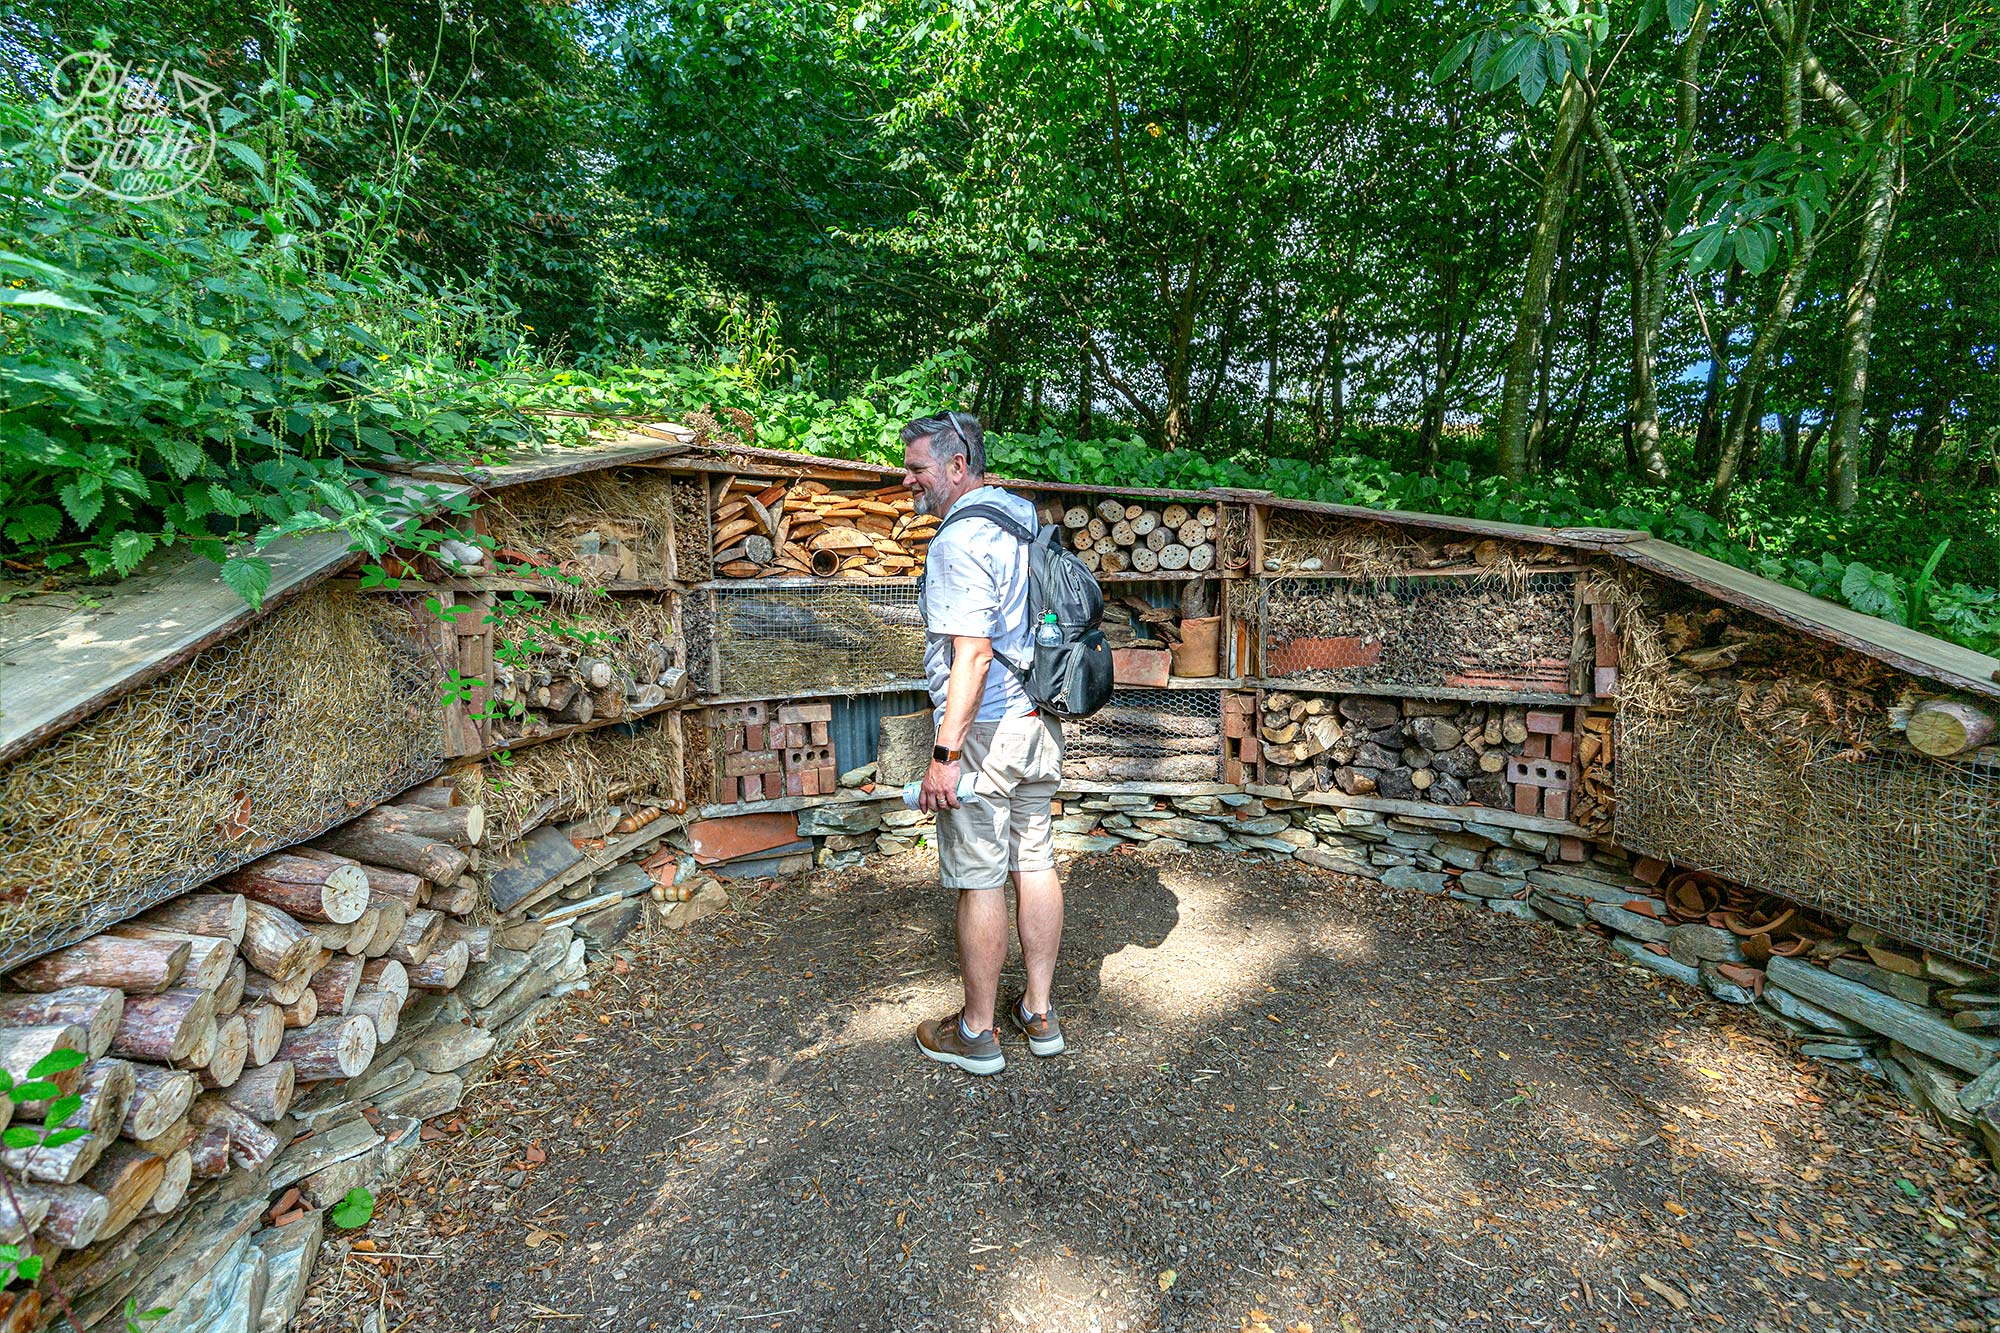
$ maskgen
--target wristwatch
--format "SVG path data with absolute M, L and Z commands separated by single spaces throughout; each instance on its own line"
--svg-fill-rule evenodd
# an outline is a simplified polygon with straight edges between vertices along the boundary
M 951 763 L 958 762 L 961 757 L 961 751 L 947 748 L 941 745 L 934 745 L 933 752 L 934 763 Z

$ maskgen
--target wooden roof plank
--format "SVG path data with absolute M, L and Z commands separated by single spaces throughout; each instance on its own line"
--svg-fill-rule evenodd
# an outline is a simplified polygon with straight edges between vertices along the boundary
M 257 552 L 273 569 L 261 610 L 252 608 L 220 579 L 218 565 L 182 547 L 149 558 L 132 576 L 107 588 L 17 597 L 0 605 L 0 762 L 68 728 L 321 583 L 361 558 L 344 533 L 323 533 L 274 542 Z M 419 502 L 433 507 L 466 492 L 464 487 L 431 483 L 422 487 Z
M 594 443 L 512 454 L 504 463 L 486 465 L 463 463 L 423 463 L 411 469 L 410 475 L 427 480 L 475 485 L 484 491 L 549 480 L 620 466 L 660 462 L 691 450 L 692 431 L 683 440 L 663 426 L 657 433 L 645 432 Z

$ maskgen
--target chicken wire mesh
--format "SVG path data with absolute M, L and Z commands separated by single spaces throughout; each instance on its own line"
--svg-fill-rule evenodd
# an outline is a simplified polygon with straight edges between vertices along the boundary
M 0 968 L 73 941 L 277 848 L 314 836 L 442 769 L 444 754 L 441 664 L 432 640 L 394 600 L 320 588 L 0 769 Z
M 1575 611 L 1575 575 L 1545 572 L 1510 578 L 1411 576 L 1371 579 L 1288 577 L 1263 580 L 1257 606 L 1263 677 L 1301 686 L 1377 689 L 1425 688 L 1475 700 L 1519 693 L 1565 694 L 1569 691 Z
M 1755 886 L 1969 962 L 2000 966 L 2000 769 L 1935 761 L 1896 751 L 1857 761 L 1830 757 L 1807 761 L 1746 735 L 1731 703 L 1710 699 L 1671 713 L 1625 710 L 1620 722 L 1615 835 L 1621 844 L 1646 854 Z
M 1068 781 L 1113 782 L 1217 782 L 1222 776 L 1221 691 L 1212 690 L 1163 690 L 1123 689 L 1114 691 L 1106 706 L 1088 718 L 1064 721 L 1063 778 Z
M 877 579 L 850 582 L 804 579 L 758 581 L 747 586 L 714 588 L 713 619 L 708 629 L 715 666 L 713 691 L 727 697 L 767 697 L 855 692 L 907 686 L 922 679 L 925 638 L 918 602 L 919 579 Z

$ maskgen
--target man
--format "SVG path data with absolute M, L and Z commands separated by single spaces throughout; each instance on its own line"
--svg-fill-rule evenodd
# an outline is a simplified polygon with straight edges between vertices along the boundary
M 1060 720 L 1038 713 L 1019 676 L 1033 661 L 1028 547 L 990 519 L 972 516 L 944 526 L 929 545 L 922 608 L 926 625 L 926 675 L 937 723 L 934 758 L 922 782 L 920 807 L 938 815 L 937 841 L 944 888 L 957 890 L 957 933 L 965 1002 L 958 1013 L 919 1024 L 916 1036 L 924 1055 L 974 1074 L 995 1074 L 1006 1066 L 995 1024 L 998 981 L 1008 946 L 1005 889 L 1010 874 L 1015 887 L 1017 925 L 1027 977 L 1025 993 L 1009 1002 L 1008 1018 L 1038 1056 L 1056 1055 L 1065 1045 L 1050 993 L 1062 928 L 1063 896 L 1053 857 L 1051 800 L 1061 776 Z M 957 505 L 997 504 L 1032 532 L 1038 520 L 1030 501 L 986 483 L 983 432 L 976 418 L 960 412 L 915 419 L 903 428 L 905 486 L 914 493 L 916 512 L 944 517 Z M 971 796 L 961 801 L 957 791 L 964 773 L 976 776 Z

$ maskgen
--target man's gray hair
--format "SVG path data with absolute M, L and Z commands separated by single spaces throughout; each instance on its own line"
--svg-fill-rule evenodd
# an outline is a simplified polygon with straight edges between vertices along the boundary
M 934 459 L 941 466 L 951 457 L 965 457 L 969 476 L 984 476 L 986 467 L 983 431 L 976 416 L 961 412 L 947 412 L 912 420 L 901 429 L 900 440 L 906 446 L 928 438 Z

